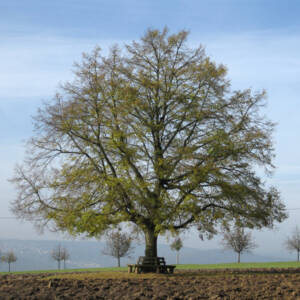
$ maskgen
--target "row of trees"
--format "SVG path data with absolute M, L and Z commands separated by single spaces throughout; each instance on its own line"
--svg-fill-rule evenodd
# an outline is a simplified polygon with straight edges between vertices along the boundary
M 254 242 L 250 232 L 246 233 L 244 228 L 237 226 L 232 231 L 228 230 L 225 231 L 223 237 L 223 244 L 225 248 L 231 249 L 238 254 L 238 264 L 240 261 L 240 256 L 243 252 L 247 252 L 257 247 L 256 243 Z M 297 255 L 297 260 L 299 263 L 300 247 L 300 231 L 297 225 L 292 234 L 284 241 L 284 245 L 288 251 L 296 251 Z
M 232 229 L 224 229 L 223 236 L 222 244 L 225 249 L 230 249 L 237 253 L 238 257 L 237 258 L 237 262 L 240 263 L 240 257 L 243 252 L 248 252 L 257 247 L 257 245 L 254 241 L 250 232 L 245 232 L 245 229 L 239 226 L 236 226 Z M 285 247 L 290 251 L 296 251 L 297 255 L 297 260 L 299 263 L 300 251 L 300 231 L 297 225 L 292 234 L 288 237 L 284 243 Z M 172 250 L 177 251 L 177 256 L 176 261 L 178 265 L 179 262 L 179 252 L 183 245 L 182 240 L 178 236 L 170 246 Z
M 104 255 L 108 255 L 116 258 L 118 267 L 120 267 L 120 262 L 121 258 L 126 256 L 128 257 L 131 253 L 133 249 L 132 243 L 133 239 L 132 237 L 125 233 L 122 233 L 120 229 L 113 231 L 107 232 L 106 237 L 106 245 L 102 252 Z M 51 257 L 57 262 L 58 269 L 62 268 L 61 267 L 61 262 L 63 262 L 64 268 L 65 270 L 66 266 L 66 262 L 70 257 L 68 250 L 60 245 L 59 245 L 54 249 L 53 249 L 51 253 Z
M 125 233 L 123 233 L 119 230 L 115 231 L 111 231 L 106 234 L 106 247 L 102 251 L 103 254 L 111 256 L 117 258 L 118 263 L 118 267 L 120 267 L 120 259 L 125 256 L 129 256 L 133 248 L 132 244 L 133 238 Z M 63 262 L 63 268 L 66 269 L 66 261 L 70 258 L 70 254 L 68 250 L 64 246 L 63 248 L 60 244 L 52 250 L 50 255 L 52 259 L 57 262 L 57 267 L 60 271 L 61 267 L 61 263 Z M 14 251 L 10 250 L 2 255 L 0 254 L 0 261 L 8 263 L 8 269 L 10 273 L 11 268 L 11 264 L 17 261 L 17 258 Z
M 238 226 L 235 226 L 232 231 L 228 228 L 224 230 L 222 243 L 225 249 L 230 249 L 237 253 L 238 254 L 238 258 L 237 260 L 239 264 L 240 262 L 240 257 L 243 252 L 246 252 L 251 250 L 255 248 L 256 246 L 252 239 L 251 234 L 250 232 L 246 233 L 244 229 Z M 176 259 L 176 263 L 179 264 L 179 252 L 181 249 L 183 245 L 182 241 L 180 237 L 178 237 L 174 239 L 174 241 L 170 244 L 171 249 L 177 252 Z
M 66 259 L 67 261 L 70 257 L 70 256 L 66 248 L 62 248 L 59 244 L 55 249 L 53 249 L 51 253 L 51 257 L 58 262 L 58 269 L 60 269 L 61 260 L 62 261 L 64 262 L 64 270 L 66 267 Z M 8 264 L 8 270 L 10 273 L 11 269 L 11 264 L 17 261 L 17 257 L 14 252 L 15 251 L 10 250 L 2 255 L 0 254 L 0 260 Z
M 250 232 L 245 232 L 245 229 L 239 226 L 236 226 L 232 229 L 228 228 L 224 230 L 222 243 L 224 248 L 232 250 L 238 254 L 237 262 L 240 263 L 240 257 L 242 253 L 250 251 L 257 246 L 254 241 Z M 129 257 L 133 250 L 132 242 L 133 238 L 126 233 L 122 233 L 120 229 L 107 233 L 106 238 L 106 246 L 102 251 L 102 253 L 116 258 L 118 263 L 118 267 L 120 267 L 120 259 L 125 256 Z M 59 245 L 51 251 L 51 256 L 57 263 L 58 269 L 61 270 L 61 262 L 63 262 L 64 269 L 66 269 L 66 262 L 70 257 L 68 250 L 59 244 Z M 297 261 L 299 261 L 300 249 L 300 229 L 296 226 L 291 236 L 285 241 L 285 245 L 288 250 L 297 252 Z M 11 264 L 17 261 L 17 257 L 12 250 L 11 250 L 0 256 L 2 261 L 8 263 L 9 273 L 11 269 Z M 171 249 L 177 252 L 176 259 L 176 264 L 179 264 L 179 253 L 183 245 L 183 243 L 180 237 L 176 237 L 170 245 Z
M 224 249 L 228 249 L 232 250 L 237 253 L 237 262 L 240 263 L 240 258 L 242 253 L 251 251 L 258 246 L 254 241 L 252 237 L 251 232 L 246 232 L 244 228 L 239 226 L 235 226 L 232 228 L 224 228 L 223 233 L 222 246 L 223 244 Z M 132 244 L 133 238 L 126 234 L 127 233 L 123 233 L 119 230 L 108 233 L 106 237 L 106 248 L 102 252 L 103 254 L 112 256 L 118 259 L 118 267 L 120 267 L 120 259 L 125 256 L 129 257 L 133 249 Z M 284 243 L 286 247 L 289 251 L 297 251 L 297 261 L 299 261 L 300 249 L 300 229 L 296 226 L 292 234 Z M 173 241 L 170 245 L 171 249 L 177 252 L 176 257 L 176 264 L 179 264 L 179 253 L 183 245 L 182 239 L 178 235 Z
M 118 230 L 107 232 L 106 235 L 106 245 L 102 252 L 104 255 L 108 255 L 116 258 L 118 267 L 120 267 L 120 262 L 121 258 L 126 256 L 129 257 L 132 252 L 133 248 L 132 244 L 133 238 L 126 233 L 122 233 L 120 229 L 116 229 Z M 59 245 L 51 251 L 51 257 L 57 262 L 57 266 L 60 271 L 61 268 L 61 262 L 63 262 L 64 270 L 66 267 L 66 261 L 70 258 L 70 254 L 67 249 Z
M 237 262 L 240 263 L 240 258 L 242 253 L 251 251 L 258 246 L 254 241 L 250 232 L 246 232 L 244 228 L 239 226 L 236 226 L 232 228 L 224 228 L 222 244 L 225 249 L 230 249 L 237 253 Z M 118 229 L 115 231 L 111 231 L 106 234 L 106 247 L 102 251 L 102 253 L 116 258 L 118 267 L 120 267 L 120 259 L 123 257 L 129 257 L 133 250 L 132 242 L 134 238 Z M 286 247 L 289 251 L 297 251 L 297 261 L 299 261 L 300 249 L 300 231 L 297 225 L 292 234 L 284 243 Z M 64 268 L 65 266 L 65 260 L 69 259 L 69 254 L 65 248 L 58 246 L 52 253 L 53 258 L 58 261 L 58 267 L 60 270 L 60 261 L 64 261 Z M 176 252 L 176 264 L 179 264 L 179 253 L 183 245 L 182 239 L 178 236 L 173 241 L 170 245 L 170 248 Z

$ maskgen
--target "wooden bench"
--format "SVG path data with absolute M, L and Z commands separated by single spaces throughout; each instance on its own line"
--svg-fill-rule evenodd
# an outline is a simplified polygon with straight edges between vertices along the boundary
M 171 274 L 173 273 L 176 266 L 172 265 L 166 265 L 165 261 L 163 257 L 150 257 L 140 256 L 136 264 L 128 264 L 128 273 L 137 273 L 137 274 L 141 273 L 154 272 L 156 273 Z

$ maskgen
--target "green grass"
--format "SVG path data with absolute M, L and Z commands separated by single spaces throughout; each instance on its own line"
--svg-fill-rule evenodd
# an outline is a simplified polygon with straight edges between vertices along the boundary
M 121 271 L 127 271 L 127 267 L 119 267 L 121 268 L 116 267 L 113 267 L 109 268 L 98 268 L 78 269 L 66 269 L 56 270 L 58 269 L 44 270 L 20 271 L 4 272 L 0 272 L 0 274 L 32 274 L 51 273 L 60 273 L 79 272 L 102 272 Z
M 300 262 L 275 262 L 253 263 L 235 263 L 213 264 L 182 264 L 176 265 L 176 269 L 194 269 L 192 270 L 201 269 L 216 269 L 247 268 L 296 268 L 300 267 Z M 55 270 L 49 270 L 27 271 L 21 271 L 11 272 L 10 274 L 29 274 L 52 273 L 87 272 L 127 272 L 127 267 L 120 267 L 122 268 L 114 267 L 109 268 L 99 268 L 77 269 Z M 8 272 L 0 272 L 0 274 L 9 274 Z
M 217 269 L 238 268 L 289 268 L 296 268 L 300 267 L 300 262 L 296 262 L 292 261 L 294 262 L 272 262 L 252 263 L 234 263 L 214 264 L 187 264 L 177 265 L 176 269 Z

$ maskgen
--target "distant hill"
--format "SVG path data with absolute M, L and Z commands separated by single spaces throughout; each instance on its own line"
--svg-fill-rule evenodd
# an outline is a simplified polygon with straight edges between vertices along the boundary
M 20 271 L 27 270 L 39 270 L 56 269 L 57 264 L 50 256 L 52 250 L 59 244 L 63 247 L 67 248 L 70 254 L 70 259 L 67 263 L 67 268 L 82 268 L 105 267 L 116 266 L 116 259 L 112 257 L 103 255 L 101 252 L 105 245 L 103 242 L 80 240 L 82 241 L 74 241 L 70 240 L 64 241 L 42 240 L 15 240 L 0 240 L 0 249 L 2 253 L 8 250 L 13 250 L 18 258 L 17 262 L 12 265 L 12 270 L 16 270 Z M 180 252 L 180 264 L 206 264 L 236 262 L 236 254 L 231 251 L 223 251 L 219 249 L 204 250 L 192 248 L 183 247 Z M 287 260 L 287 258 L 280 258 L 258 255 L 254 253 L 246 253 L 241 256 L 241 262 L 261 262 Z M 170 250 L 169 245 L 161 244 L 158 247 L 159 256 L 164 256 L 168 264 L 174 264 L 176 261 L 176 253 Z M 144 255 L 144 245 L 136 245 L 135 250 L 131 258 L 121 258 L 121 265 L 125 265 L 136 261 L 138 257 Z M 8 266 L 2 262 L 0 265 L 0 271 L 6 271 Z

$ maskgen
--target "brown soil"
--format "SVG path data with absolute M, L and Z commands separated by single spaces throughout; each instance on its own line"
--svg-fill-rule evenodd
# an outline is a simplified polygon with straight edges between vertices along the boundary
M 143 274 L 139 275 L 119 272 L 77 273 L 28 275 L 0 275 L 0 299 L 106 299 L 178 299 L 255 299 L 300 299 L 300 269 L 254 269 L 248 270 L 177 271 L 172 275 Z

